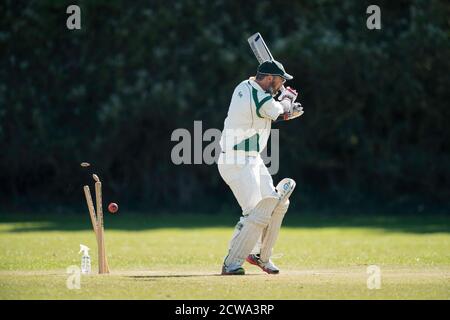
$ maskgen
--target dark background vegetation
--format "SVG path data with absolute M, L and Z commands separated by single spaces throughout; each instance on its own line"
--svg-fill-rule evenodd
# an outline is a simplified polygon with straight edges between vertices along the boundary
M 259 30 L 274 54 L 295 78 L 290 84 L 300 91 L 306 114 L 298 120 L 274 125 L 280 129 L 281 167 L 275 181 L 287 176 L 296 179 L 298 185 L 293 205 L 296 210 L 364 211 L 381 210 L 392 212 L 447 212 L 450 207 L 450 79 L 450 4 L 446 1 L 272 1 L 268 2 L 228 1 L 48 1 L 21 1 L 5 0 L 0 6 L 0 210 L 78 210 L 85 207 L 82 189 L 92 172 L 98 173 L 104 182 L 106 200 L 116 200 L 124 209 L 150 212 L 163 210 L 215 212 L 237 207 L 231 193 L 220 177 L 216 167 L 204 165 L 176 166 L 171 163 L 171 133 L 177 128 L 186 128 L 192 132 L 194 120 L 203 120 L 203 129 L 222 128 L 233 87 L 256 71 L 257 63 L 247 43 L 247 37 Z M 75 3 L 81 7 L 82 30 L 69 31 L 66 27 L 66 7 Z M 366 29 L 366 8 L 370 3 L 381 6 L 382 30 Z M 93 163 L 92 169 L 83 171 L 79 165 L 83 160 Z

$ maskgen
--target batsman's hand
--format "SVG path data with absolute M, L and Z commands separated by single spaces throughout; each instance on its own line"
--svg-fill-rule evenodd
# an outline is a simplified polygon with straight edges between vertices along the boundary
M 283 113 L 290 113 L 293 109 L 293 104 L 290 99 L 287 98 L 282 100 L 281 99 L 280 103 L 283 109 Z
M 302 105 L 299 103 L 297 102 L 292 104 L 292 108 L 289 112 L 285 112 L 283 115 L 283 120 L 285 120 L 285 121 L 294 119 L 300 116 L 304 113 Z
M 284 100 L 290 100 L 291 103 L 294 103 L 298 96 L 298 92 L 294 89 L 290 87 L 286 87 L 285 90 L 282 91 L 278 98 L 278 99 L 280 102 Z

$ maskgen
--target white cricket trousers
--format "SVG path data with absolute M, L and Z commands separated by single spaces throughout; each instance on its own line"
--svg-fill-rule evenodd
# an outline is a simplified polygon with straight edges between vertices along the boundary
M 238 161 L 229 161 L 223 152 L 219 155 L 218 168 L 220 174 L 223 179 L 231 189 L 242 210 L 244 216 L 257 205 L 260 200 L 268 196 L 272 196 L 277 195 L 272 178 L 268 170 L 260 156 L 241 156 Z
M 257 205 L 260 200 L 268 196 L 277 196 L 276 190 L 273 184 L 272 178 L 268 170 L 260 156 L 254 157 L 250 156 L 240 157 L 238 161 L 231 161 L 226 157 L 224 153 L 220 154 L 218 162 L 218 169 L 220 174 L 232 191 L 242 210 L 242 214 L 229 243 L 229 250 L 231 248 L 234 238 L 239 234 L 241 227 L 245 222 L 247 214 Z M 259 255 L 262 243 L 261 235 L 251 253 Z

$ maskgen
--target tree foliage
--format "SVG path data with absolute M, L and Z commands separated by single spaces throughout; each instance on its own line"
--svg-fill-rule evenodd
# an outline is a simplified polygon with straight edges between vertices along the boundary
M 193 129 L 193 120 L 203 120 L 203 128 L 222 128 L 232 90 L 236 84 L 254 73 L 257 65 L 245 39 L 258 30 L 263 34 L 274 55 L 295 78 L 290 85 L 299 89 L 306 114 L 298 120 L 278 125 L 281 130 L 281 169 L 275 180 L 288 176 L 296 178 L 303 203 L 314 206 L 319 204 L 361 206 L 372 202 L 393 205 L 428 203 L 448 208 L 450 196 L 449 95 L 450 53 L 449 4 L 444 1 L 380 1 L 382 30 L 367 30 L 366 25 L 368 2 L 305 1 L 288 4 L 282 1 L 261 2 L 179 1 L 170 4 L 160 1 L 78 1 L 82 15 L 82 30 L 69 31 L 66 27 L 68 1 L 6 1 L 0 3 L 0 189 L 2 206 L 52 205 L 57 204 L 73 206 L 82 201 L 81 185 L 87 180 L 78 167 L 81 161 L 89 161 L 105 182 L 108 194 L 130 207 L 197 208 L 204 206 L 212 211 L 217 210 L 215 204 L 233 201 L 215 166 L 198 165 L 174 166 L 170 161 L 171 133 L 177 128 Z

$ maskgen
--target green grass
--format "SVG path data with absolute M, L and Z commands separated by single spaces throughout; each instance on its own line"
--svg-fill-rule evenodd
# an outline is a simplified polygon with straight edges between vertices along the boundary
M 320 216 L 291 214 L 287 217 L 275 250 L 275 262 L 283 272 L 276 276 L 266 275 L 254 266 L 246 265 L 247 276 L 219 277 L 221 265 L 237 216 L 185 215 L 157 215 L 149 216 L 124 213 L 106 216 L 106 245 L 111 274 L 82 276 L 80 290 L 67 290 L 67 267 L 80 264 L 79 243 L 92 247 L 93 270 L 97 270 L 95 237 L 87 213 L 80 215 L 52 215 L 35 217 L 24 215 L 0 215 L 0 299 L 450 299 L 450 228 L 448 216 L 401 216 L 391 217 L 369 216 Z M 381 267 L 381 289 L 371 291 L 367 287 L 367 268 L 370 264 Z

